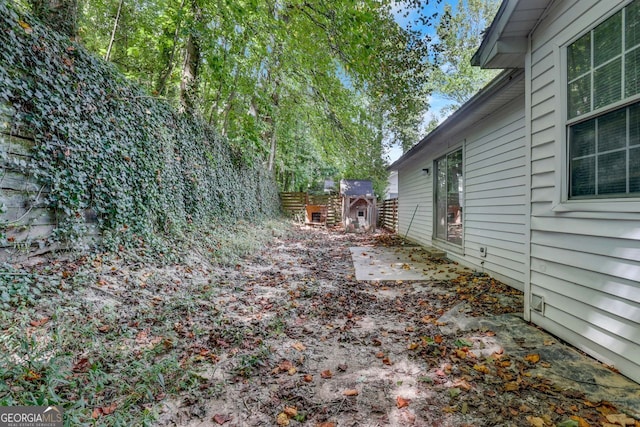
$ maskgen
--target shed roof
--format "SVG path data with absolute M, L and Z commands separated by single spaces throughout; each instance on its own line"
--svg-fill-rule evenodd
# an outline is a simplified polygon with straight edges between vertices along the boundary
M 372 182 L 369 180 L 352 180 L 342 179 L 340 182 L 340 194 L 350 196 L 360 196 L 364 195 L 369 196 L 373 196 L 374 192 Z

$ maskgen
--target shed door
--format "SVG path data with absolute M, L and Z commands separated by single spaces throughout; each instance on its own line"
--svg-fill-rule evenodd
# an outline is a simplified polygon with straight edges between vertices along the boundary
M 462 149 L 460 149 L 440 158 L 435 161 L 435 237 L 457 245 L 462 245 L 462 233 L 463 229 L 462 214 L 463 186 L 463 162 Z

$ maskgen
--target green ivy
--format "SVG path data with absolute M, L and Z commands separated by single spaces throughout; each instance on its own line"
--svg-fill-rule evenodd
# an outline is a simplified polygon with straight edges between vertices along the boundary
M 248 218 L 274 216 L 280 209 L 275 181 L 259 160 L 249 154 L 236 152 L 199 118 L 178 113 L 172 106 L 151 96 L 129 81 L 111 65 L 97 58 L 76 43 L 55 33 L 12 5 L 1 2 L 0 10 L 0 100 L 5 116 L 10 113 L 13 133 L 26 132 L 35 137 L 34 159 L 27 169 L 49 190 L 46 205 L 56 211 L 60 221 L 53 238 L 64 242 L 79 242 L 87 230 L 85 215 L 90 212 L 96 216 L 104 243 L 111 247 L 146 248 L 161 252 L 172 245 L 173 240 L 185 232 Z

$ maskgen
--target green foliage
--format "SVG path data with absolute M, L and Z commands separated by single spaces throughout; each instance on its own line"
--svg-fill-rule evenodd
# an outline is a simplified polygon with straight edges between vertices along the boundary
M 436 28 L 438 39 L 435 59 L 438 66 L 434 71 L 432 82 L 433 91 L 453 102 L 445 113 L 456 109 L 470 98 L 487 83 L 498 74 L 499 70 L 492 70 L 482 69 L 471 65 L 471 58 L 479 47 L 485 32 L 494 17 L 500 3 L 498 0 L 459 0 L 455 8 L 451 5 L 447 4 Z
M 47 282 L 40 280 L 39 276 L 22 271 L 17 270 L 7 264 L 0 263 L 0 269 L 3 273 L 0 273 L 0 308 L 7 310 L 11 307 L 22 307 L 33 304 L 47 287 Z
M 263 328 L 224 315 L 212 301 L 227 284 L 218 282 L 210 271 L 208 248 L 198 245 L 189 262 L 168 268 L 158 268 L 129 259 L 124 260 L 121 254 L 104 253 L 17 269 L 0 263 L 0 360 L 0 405 L 60 405 L 64 407 L 66 425 L 136 426 L 153 425 L 168 397 L 187 396 L 193 402 L 207 402 L 223 391 L 223 384 L 203 378 L 203 372 L 218 369 L 216 356 L 225 350 L 214 345 L 217 338 L 243 348 L 249 339 L 255 340 L 257 346 L 251 346 L 238 356 L 230 372 L 248 378 L 264 368 L 270 360 L 272 350 L 262 343 Z M 267 221 L 250 227 L 242 222 L 214 230 L 207 229 L 205 239 L 216 261 L 235 264 L 238 257 L 265 247 L 266 242 L 289 232 L 290 222 Z M 111 277 L 118 290 L 100 284 L 101 280 Z M 206 358 L 201 352 L 205 349 L 210 352 Z M 182 280 L 177 290 L 175 279 Z M 204 267 L 207 272 L 193 273 Z
M 180 79 L 187 43 L 197 38 L 200 57 L 198 72 L 198 109 L 221 134 L 227 136 L 241 152 L 255 154 L 265 160 L 273 157 L 273 168 L 281 190 L 304 190 L 324 178 L 360 178 L 386 182 L 386 172 L 376 163 L 383 141 L 400 140 L 407 144 L 415 144 L 428 97 L 428 81 L 431 70 L 428 45 L 419 31 L 401 29 L 394 18 L 398 7 L 414 10 L 421 5 L 413 0 L 367 0 L 358 2 L 222 0 L 203 1 L 153 0 L 126 2 L 118 22 L 111 60 L 129 78 L 146 86 L 150 92 L 163 96 L 172 104 L 178 103 Z M 91 50 L 104 56 L 113 30 L 119 0 L 87 0 L 78 21 L 80 40 Z M 420 15 L 420 26 L 429 25 L 434 17 Z
M 100 324 L 83 318 L 90 309 L 77 304 L 58 311 L 46 322 L 52 324 L 44 337 L 41 331 L 26 333 L 33 321 L 29 317 L 35 314 L 30 311 L 21 313 L 5 312 L 0 317 L 0 325 L 11 325 L 0 340 L 0 349 L 6 357 L 0 358 L 0 405 L 60 405 L 65 407 L 65 425 L 90 425 L 96 422 L 100 425 L 150 425 L 157 414 L 153 408 L 155 402 L 166 395 L 186 391 L 196 396 L 203 381 L 190 369 L 185 369 L 163 343 L 151 346 L 140 346 L 134 351 L 131 344 L 135 338 L 131 333 L 115 334 L 111 333 L 96 335 L 96 329 Z M 118 319 L 112 316 L 110 326 L 118 328 Z M 108 419 L 104 419 L 101 410 L 111 414 Z M 108 313 L 98 313 L 108 318 Z M 164 327 L 170 331 L 170 324 Z
M 49 189 L 47 205 L 59 213 L 60 221 L 56 235 L 59 240 L 78 241 L 86 231 L 85 214 L 95 213 L 106 244 L 111 247 L 149 249 L 165 254 L 175 240 L 186 233 L 243 218 L 274 215 L 279 207 L 276 185 L 260 161 L 233 148 L 198 118 L 179 114 L 167 103 L 149 96 L 129 81 L 111 65 L 104 63 L 78 45 L 50 31 L 32 18 L 2 3 L 0 9 L 0 105 L 11 105 L 14 126 L 29 130 L 36 138 L 34 159 L 28 168 Z

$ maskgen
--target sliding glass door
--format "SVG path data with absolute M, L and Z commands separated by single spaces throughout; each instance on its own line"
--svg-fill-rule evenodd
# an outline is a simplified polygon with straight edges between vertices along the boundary
M 435 165 L 435 228 L 435 237 L 457 245 L 462 245 L 463 225 L 462 217 L 463 203 L 463 163 L 462 148 L 436 160 Z

